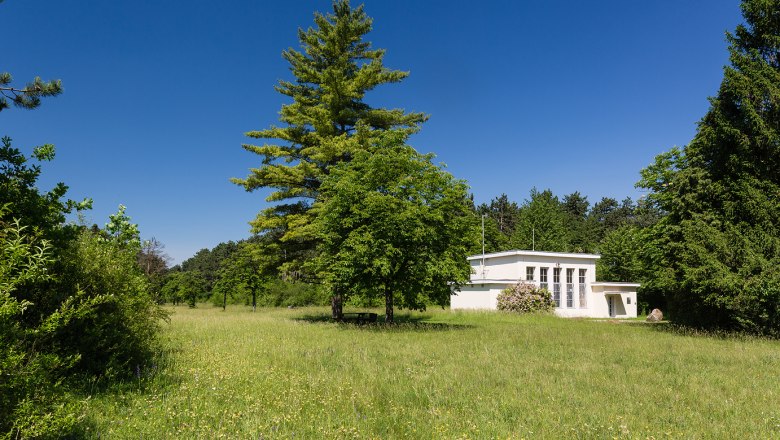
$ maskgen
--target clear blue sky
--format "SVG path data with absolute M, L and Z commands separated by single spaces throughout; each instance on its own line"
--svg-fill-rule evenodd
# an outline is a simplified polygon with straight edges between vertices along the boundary
M 549 188 L 559 196 L 580 190 L 593 204 L 605 195 L 619 199 L 642 195 L 634 187 L 639 171 L 661 152 L 689 142 L 718 87 L 728 58 L 723 34 L 742 21 L 737 0 L 584 1 L 458 1 L 366 0 L 366 12 L 374 18 L 374 31 L 368 35 L 374 46 L 387 49 L 386 66 L 412 72 L 408 80 L 373 91 L 367 98 L 368 104 L 426 112 L 432 117 L 411 143 L 421 152 L 434 152 L 453 174 L 468 181 L 479 204 L 503 193 L 522 203 L 532 187 Z M 202 248 L 249 236 L 248 222 L 266 205 L 263 192 L 247 193 L 227 179 L 244 176 L 261 158 L 242 149 L 246 132 L 275 124 L 284 98 L 272 89 L 278 80 L 292 77 L 280 54 L 285 47 L 298 47 L 297 28 L 311 26 L 313 11 L 330 11 L 330 1 L 149 1 L 92 0 L 70 1 L 5 0 L 0 6 L 3 29 L 0 70 L 12 73 L 18 86 L 36 76 L 62 79 L 65 92 L 32 111 L 11 108 L 0 113 L 0 134 L 12 136 L 18 148 L 54 142 L 58 157 L 45 167 L 41 187 L 48 188 L 60 180 L 69 185 L 71 199 L 94 198 L 94 209 L 86 214 L 86 221 L 103 225 L 122 202 L 146 239 L 154 236 L 165 244 L 167 253 L 179 263 Z

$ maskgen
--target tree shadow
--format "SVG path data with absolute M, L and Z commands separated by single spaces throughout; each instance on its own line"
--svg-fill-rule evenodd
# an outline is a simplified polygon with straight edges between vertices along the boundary
M 348 330 L 359 330 L 381 332 L 405 332 L 438 331 L 467 330 L 474 327 L 473 325 L 457 324 L 437 322 L 429 322 L 430 316 L 427 315 L 395 314 L 393 323 L 384 323 L 384 315 L 379 315 L 376 322 L 336 321 L 328 313 L 317 313 L 315 314 L 307 314 L 290 318 L 291 319 L 312 324 L 336 324 L 339 329 Z
M 653 331 L 672 335 L 690 337 L 726 340 L 737 340 L 741 341 L 756 340 L 780 340 L 780 337 L 750 332 L 713 328 L 715 329 L 698 328 L 675 323 L 670 321 L 652 322 L 635 321 L 624 323 L 624 325 L 647 328 Z

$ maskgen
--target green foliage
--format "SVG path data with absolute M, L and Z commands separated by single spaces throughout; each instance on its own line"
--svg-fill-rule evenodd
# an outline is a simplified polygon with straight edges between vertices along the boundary
M 633 225 L 623 225 L 607 234 L 599 246 L 602 257 L 597 261 L 597 273 L 600 280 L 604 280 L 620 282 L 633 282 L 643 279 L 644 269 L 641 253 L 646 240 L 642 229 Z
M 181 270 L 185 272 L 198 272 L 198 277 L 203 278 L 203 285 L 198 290 L 203 292 L 208 297 L 211 293 L 213 288 L 219 277 L 220 267 L 230 260 L 239 247 L 239 243 L 230 241 L 217 244 L 213 249 L 201 249 L 192 257 L 186 260 L 181 263 Z M 198 298 L 199 301 L 206 298 Z
M 149 288 L 150 294 L 155 301 L 159 303 L 164 302 L 162 291 L 168 269 L 168 265 L 170 258 L 164 252 L 164 245 L 153 237 L 149 240 L 145 240 L 141 245 L 141 249 L 137 257 L 138 264 L 142 271 L 149 281 Z
M 29 158 L 12 146 L 11 139 L 5 136 L 0 147 L 0 438 L 82 438 L 80 404 L 69 394 L 86 381 L 94 383 L 99 379 L 127 379 L 153 356 L 160 319 L 165 316 L 148 296 L 146 279 L 141 273 L 136 259 L 140 248 L 137 227 L 130 223 L 122 206 L 104 231 L 89 232 L 83 226 L 65 225 L 65 214 L 90 208 L 91 200 L 76 202 L 64 199 L 68 187 L 59 182 L 49 192 L 41 192 L 36 185 L 42 171 L 39 162 L 54 159 L 54 146 L 49 144 L 33 148 Z M 37 108 L 42 97 L 58 95 L 61 91 L 60 81 L 43 82 L 38 78 L 22 89 L 11 87 L 11 75 L 0 73 L 0 111 L 9 107 L 9 101 L 22 108 Z
M 286 281 L 278 278 L 264 281 L 257 291 L 256 304 L 260 307 L 294 307 L 321 306 L 328 303 L 329 298 L 320 286 L 301 282 Z M 228 304 L 251 305 L 251 294 L 240 288 L 233 290 L 221 290 L 220 282 L 218 282 L 212 297 L 212 304 L 222 308 L 225 300 Z
M 109 221 L 105 226 L 104 231 L 108 237 L 108 240 L 112 241 L 121 246 L 140 252 L 141 248 L 140 232 L 137 224 L 132 223 L 130 217 L 125 213 L 126 207 L 120 204 L 117 213 L 109 215 Z
M 735 34 L 728 34 L 731 65 L 724 68 L 724 78 L 716 97 L 710 99 L 711 107 L 700 123 L 696 137 L 683 150 L 675 149 L 658 157 L 654 164 L 644 170 L 639 185 L 653 190 L 648 199 L 660 210 L 668 214 L 652 229 L 651 244 L 660 251 L 651 260 L 659 270 L 652 287 L 666 296 L 674 319 L 681 323 L 705 327 L 722 327 L 780 335 L 779 286 L 780 244 L 780 145 L 780 23 L 777 19 L 780 0 L 745 0 L 741 6 L 747 24 L 738 26 Z
M 267 278 L 263 274 L 263 256 L 257 244 L 250 242 L 242 242 L 228 260 L 223 260 L 219 273 L 219 279 L 215 286 L 215 293 L 222 296 L 221 306 L 225 307 L 227 303 L 227 296 L 250 298 L 253 311 L 257 305 L 257 296 Z
M 273 139 L 280 142 L 260 145 L 243 145 L 246 150 L 262 156 L 262 162 L 246 179 L 232 179 L 248 191 L 264 188 L 274 189 L 266 200 L 280 203 L 261 211 L 252 223 L 253 232 L 261 234 L 269 234 L 278 239 L 276 245 L 285 250 L 281 268 L 282 273 L 300 271 L 304 261 L 312 257 L 317 240 L 309 234 L 307 226 L 315 219 L 310 206 L 318 198 L 323 180 L 335 165 L 352 160 L 359 152 L 368 150 L 384 132 L 392 132 L 404 139 L 418 130 L 427 117 L 419 113 L 407 113 L 399 109 L 373 108 L 364 102 L 365 94 L 380 85 L 402 81 L 409 73 L 388 69 L 383 64 L 384 50 L 371 49 L 371 43 L 363 39 L 371 29 L 372 21 L 365 13 L 362 5 L 352 9 L 348 0 L 336 0 L 333 5 L 333 14 L 315 14 L 315 27 L 297 32 L 302 51 L 287 49 L 282 55 L 290 64 L 295 82 L 281 80 L 275 90 L 292 99 L 292 103 L 283 105 L 280 114 L 281 125 L 246 134 L 255 139 Z
M 468 248 L 477 240 L 478 228 L 467 197 L 466 185 L 432 163 L 432 155 L 421 155 L 410 147 L 397 144 L 400 139 L 389 137 L 374 153 L 359 152 L 352 162 L 336 168 L 322 186 L 322 201 L 315 205 L 317 219 L 314 224 L 316 233 L 322 241 L 321 254 L 316 263 L 330 291 L 345 297 L 385 298 L 387 320 L 392 321 L 393 305 L 423 311 L 428 303 L 444 305 L 449 301 L 450 284 L 468 281 L 470 270 L 466 257 Z
M 41 169 L 11 145 L 11 139 L 4 136 L 0 150 L 0 205 L 2 209 L 2 260 L 0 264 L 0 354 L 0 436 L 34 438 L 76 437 L 83 417 L 70 395 L 70 390 L 77 387 L 81 380 L 130 378 L 138 366 L 149 362 L 155 350 L 159 320 L 164 316 L 148 296 L 146 280 L 140 271 L 136 261 L 138 250 L 137 229 L 130 223 L 121 208 L 108 231 L 88 232 L 84 227 L 64 224 L 65 214 L 90 207 L 90 200 L 79 203 L 63 199 L 68 187 L 60 183 L 46 193 L 36 188 Z M 31 160 L 51 160 L 54 155 L 53 145 L 34 148 Z
M 57 353 L 79 356 L 76 368 L 79 374 L 125 378 L 132 377 L 138 367 L 143 367 L 152 359 L 156 349 L 156 336 L 161 322 L 166 316 L 151 298 L 148 291 L 148 281 L 137 265 L 137 248 L 127 246 L 128 242 L 119 240 L 106 242 L 101 236 L 84 230 L 60 258 L 68 260 L 68 271 L 61 276 L 67 283 L 77 288 L 43 324 L 47 331 L 46 339 Z
M 12 294 L 25 284 L 50 279 L 47 268 L 51 261 L 51 249 L 48 243 L 31 233 L 29 227 L 21 226 L 18 220 L 6 221 L 5 213 L 9 208 L 7 204 L 0 208 L 0 378 L 0 435 L 10 438 L 18 437 L 31 438 L 66 436 L 74 430 L 80 418 L 76 409 L 65 403 L 62 387 L 58 380 L 62 368 L 69 366 L 69 359 L 61 358 L 54 354 L 31 349 L 30 342 L 36 335 L 36 330 L 22 327 L 20 317 L 34 304 L 15 298 Z
M 72 235 L 73 228 L 63 227 L 66 214 L 91 208 L 91 199 L 86 199 L 81 202 L 62 200 L 68 188 L 64 183 L 57 183 L 51 190 L 42 193 L 35 185 L 42 171 L 40 163 L 30 164 L 30 158 L 39 162 L 52 160 L 54 156 L 54 146 L 49 144 L 34 148 L 31 157 L 27 158 L 19 149 L 13 147 L 11 137 L 4 136 L 0 148 L 0 204 L 12 203 L 8 207 L 8 217 L 20 220 L 22 224 L 38 229 L 55 247 Z
M 541 289 L 530 283 L 521 282 L 513 286 L 503 290 L 497 297 L 497 309 L 503 311 L 519 313 L 553 313 L 555 306 L 549 291 L 545 289 Z
M 207 298 L 208 294 L 206 288 L 207 283 L 206 279 L 200 271 L 194 270 L 189 271 L 173 270 L 166 277 L 165 283 L 161 290 L 162 297 L 165 302 L 169 302 L 175 305 L 185 301 L 190 307 L 195 307 L 198 302 Z
M 59 95 L 62 91 L 62 85 L 60 80 L 44 81 L 38 76 L 31 82 L 27 84 L 22 88 L 15 88 L 11 86 L 13 79 L 10 73 L 4 72 L 0 72 L 0 111 L 9 107 L 9 100 L 17 107 L 28 109 L 39 107 L 41 98 Z
M 590 204 L 586 197 L 581 195 L 578 191 L 564 196 L 562 203 L 562 207 L 568 216 L 568 223 L 570 231 L 570 250 L 574 252 L 593 252 L 597 241 L 589 227 L 590 225 L 587 220 Z
M 506 194 L 501 194 L 500 196 L 491 200 L 490 204 L 481 204 L 476 208 L 476 212 L 481 215 L 485 216 L 484 234 L 486 252 L 498 252 L 509 248 L 509 239 L 513 234 L 520 215 L 520 209 L 516 203 L 510 200 Z M 482 251 L 481 242 L 475 243 L 470 253 L 478 253 Z
M 520 218 L 515 231 L 511 239 L 511 246 L 517 249 L 533 249 L 541 251 L 564 252 L 570 250 L 571 232 L 568 226 L 568 215 L 557 197 L 549 189 L 540 192 L 534 187 L 529 194 L 531 198 L 524 203 L 521 208 Z

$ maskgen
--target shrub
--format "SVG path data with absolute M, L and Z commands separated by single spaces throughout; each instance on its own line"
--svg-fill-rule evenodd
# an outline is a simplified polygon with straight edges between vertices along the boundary
M 8 208 L 0 205 L 0 438 L 41 438 L 70 437 L 75 430 L 80 419 L 77 408 L 67 401 L 59 376 L 64 368 L 71 363 L 71 359 L 61 357 L 35 349 L 33 342 L 38 332 L 38 328 L 28 329 L 21 325 L 21 318 L 33 303 L 13 297 L 17 289 L 27 283 L 51 279 L 46 267 L 51 261 L 49 242 L 39 239 L 31 229 L 20 225 L 18 220 L 7 222 L 1 218 Z
M 157 349 L 157 336 L 160 324 L 167 316 L 153 300 L 148 291 L 148 282 L 136 262 L 136 248 L 113 240 L 103 240 L 101 236 L 85 230 L 73 243 L 64 256 L 68 261 L 68 269 L 61 275 L 67 284 L 76 286 L 76 291 L 63 301 L 58 309 L 45 320 L 42 327 L 47 330 L 42 335 L 55 352 L 65 356 L 76 355 L 79 359 L 75 365 L 77 372 L 97 376 L 128 378 L 151 361 Z
M 554 309 L 554 305 L 549 292 L 545 289 L 541 289 L 530 283 L 521 282 L 502 291 L 497 298 L 497 306 L 498 310 L 520 313 L 551 313 Z

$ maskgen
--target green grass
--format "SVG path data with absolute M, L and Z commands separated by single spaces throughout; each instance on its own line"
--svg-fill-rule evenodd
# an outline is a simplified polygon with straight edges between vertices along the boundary
M 399 314 L 407 322 L 393 327 L 340 325 L 315 319 L 328 313 L 326 309 L 264 309 L 229 308 L 226 313 L 206 305 L 196 309 L 176 308 L 165 334 L 171 351 L 167 363 L 151 378 L 127 385 L 125 392 L 96 396 L 87 401 L 87 415 L 95 423 L 90 429 L 101 438 L 632 438 L 780 438 L 780 342 L 761 339 L 711 337 L 664 331 L 664 326 L 491 313 L 436 311 L 420 314 Z

